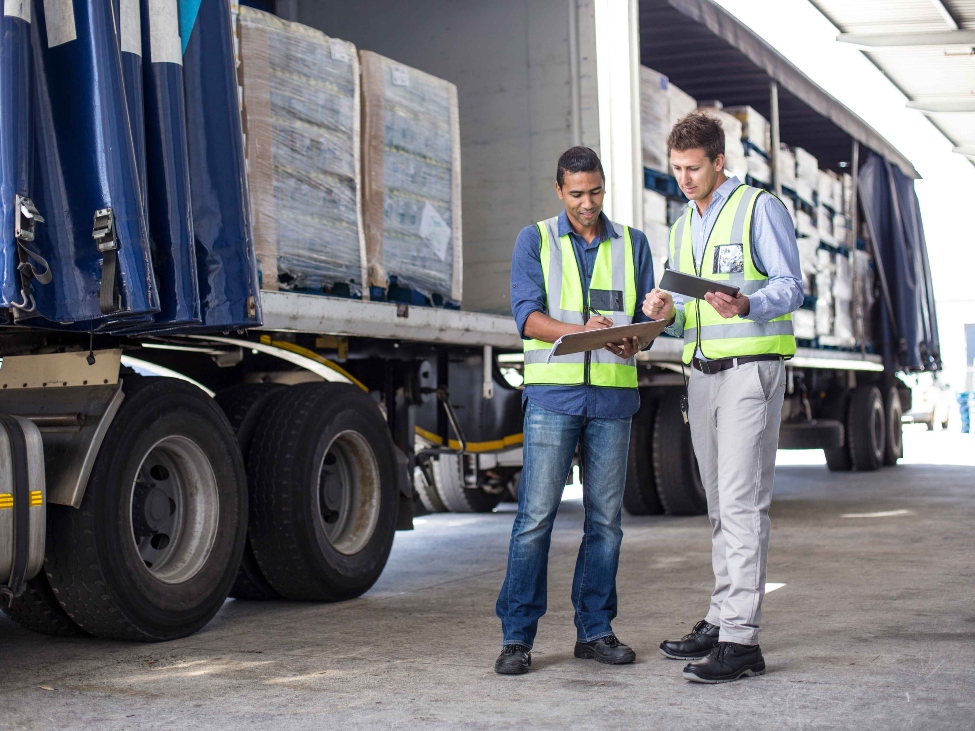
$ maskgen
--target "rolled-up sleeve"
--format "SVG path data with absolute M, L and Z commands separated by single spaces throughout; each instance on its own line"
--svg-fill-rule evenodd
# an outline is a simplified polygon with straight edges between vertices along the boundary
M 746 318 L 756 322 L 767 322 L 798 309 L 804 301 L 798 248 L 796 241 L 794 223 L 786 207 L 775 196 L 762 194 L 756 202 L 753 225 L 753 253 L 757 266 L 768 274 L 768 284 L 758 292 L 749 296 L 749 312 Z
M 512 313 L 517 325 L 519 335 L 525 340 L 524 329 L 525 323 L 530 314 L 537 311 L 547 312 L 546 294 L 543 272 L 540 257 L 540 237 L 537 226 L 524 227 L 517 237 L 512 257 L 510 292 Z

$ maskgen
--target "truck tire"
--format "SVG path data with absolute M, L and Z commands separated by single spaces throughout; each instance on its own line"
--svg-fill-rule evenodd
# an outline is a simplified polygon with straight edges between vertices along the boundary
M 414 470 L 414 487 L 416 494 L 425 510 L 430 513 L 438 513 L 447 511 L 446 507 L 441 500 L 433 484 L 428 480 L 426 472 L 418 465 Z
M 851 396 L 847 434 L 853 468 L 858 471 L 872 471 L 878 469 L 883 465 L 886 447 L 886 428 L 883 398 L 879 389 L 875 386 L 863 385 L 854 389 Z
M 852 470 L 853 464 L 850 451 L 849 434 L 850 390 L 846 388 L 833 388 L 826 392 L 823 405 L 822 414 L 825 419 L 837 421 L 842 424 L 844 433 L 842 445 L 834 448 L 823 449 L 828 469 L 832 472 L 847 472 Z
M 223 390 L 216 394 L 215 399 L 224 412 L 237 437 L 238 444 L 246 464 L 248 449 L 258 422 L 272 394 L 285 386 L 277 383 L 242 383 Z M 256 560 L 248 537 L 235 581 L 229 593 L 230 597 L 242 600 L 270 600 L 281 599 L 281 595 L 268 583 L 261 572 Z
M 234 435 L 222 411 L 202 390 L 178 379 L 128 378 L 124 386 L 125 397 L 97 456 L 80 509 L 51 505 L 50 550 L 44 566 L 48 581 L 69 617 L 87 632 L 104 638 L 160 642 L 186 636 L 204 627 L 224 603 L 239 565 L 246 534 L 247 496 L 244 466 Z
M 623 497 L 623 506 L 630 515 L 655 515 L 663 513 L 664 509 L 658 494 L 654 473 L 652 450 L 652 438 L 657 407 L 657 398 L 644 390 L 640 394 L 641 400 L 640 408 L 633 417 L 631 423 L 626 479 Z
M 22 627 L 37 633 L 54 636 L 69 637 L 89 636 L 87 632 L 80 628 L 67 614 L 52 590 L 43 570 L 42 572 L 27 582 L 25 593 L 13 600 L 9 607 L 3 602 L 0 607 L 9 618 Z
M 489 492 L 481 486 L 468 486 L 465 481 L 463 455 L 445 453 L 437 456 L 431 463 L 435 489 L 448 511 L 459 513 L 485 513 L 490 512 L 501 502 L 502 494 Z
M 522 470 L 518 469 L 512 476 L 506 487 L 506 496 L 507 500 L 517 503 L 519 502 L 520 489 L 520 485 L 522 474 Z
M 806 450 L 817 449 L 831 450 L 843 448 L 844 430 L 841 422 L 834 420 L 819 419 L 811 422 L 781 423 L 778 442 L 778 449 Z
M 288 600 L 337 601 L 355 598 L 369 589 L 380 576 L 393 544 L 399 508 L 396 452 L 384 417 L 370 396 L 354 386 L 335 382 L 296 385 L 273 395 L 256 430 L 248 452 L 248 472 L 251 482 L 250 539 L 258 565 L 271 586 Z
M 883 465 L 894 466 L 903 455 L 902 406 L 897 387 L 892 385 L 886 389 L 884 400 L 884 412 L 886 419 L 886 433 Z
M 680 389 L 674 389 L 659 400 L 652 438 L 652 450 L 655 480 L 661 503 L 668 515 L 677 516 L 702 515 L 707 512 L 706 497 L 691 439 L 690 430 L 683 420 L 680 408 Z

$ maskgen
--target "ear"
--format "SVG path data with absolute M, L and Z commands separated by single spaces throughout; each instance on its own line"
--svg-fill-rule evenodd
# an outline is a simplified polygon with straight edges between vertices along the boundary
M 717 172 L 721 172 L 724 168 L 725 158 L 724 154 L 720 154 L 716 156 L 714 163 Z
M 555 189 L 558 196 L 559 200 L 564 200 L 564 198 L 562 190 L 557 181 L 555 183 Z

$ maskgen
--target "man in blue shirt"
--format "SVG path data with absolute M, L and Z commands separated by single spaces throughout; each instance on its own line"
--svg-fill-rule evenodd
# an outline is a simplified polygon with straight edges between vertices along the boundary
M 650 248 L 643 233 L 611 222 L 602 212 L 605 179 L 600 161 L 590 148 L 574 147 L 563 154 L 558 163 L 555 191 L 566 208 L 557 217 L 523 229 L 517 238 L 512 259 L 511 306 L 520 333 L 526 341 L 524 456 L 518 515 L 513 526 L 506 577 L 496 605 L 503 632 L 503 650 L 494 667 L 501 674 L 527 673 L 538 621 L 546 610 L 548 553 L 553 523 L 576 449 L 580 446 L 586 520 L 571 593 L 577 637 L 574 656 L 610 664 L 632 663 L 636 654 L 616 638 L 610 625 L 617 612 L 616 578 L 622 533 L 620 525 L 631 417 L 639 407 L 634 355 L 647 344 L 631 339 L 607 344 L 605 350 L 547 360 L 548 344 L 569 333 L 649 320 L 633 303 L 642 303 L 654 285 Z

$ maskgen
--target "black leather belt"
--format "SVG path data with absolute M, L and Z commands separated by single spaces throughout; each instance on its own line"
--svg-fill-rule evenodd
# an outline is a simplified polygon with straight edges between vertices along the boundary
M 692 358 L 692 366 L 697 370 L 705 374 L 711 375 L 727 369 L 735 367 L 736 364 L 741 365 L 753 362 L 768 361 L 777 361 L 782 360 L 782 356 L 776 355 L 757 355 L 755 356 L 749 356 L 733 357 L 711 360 L 701 360 L 697 358 Z

